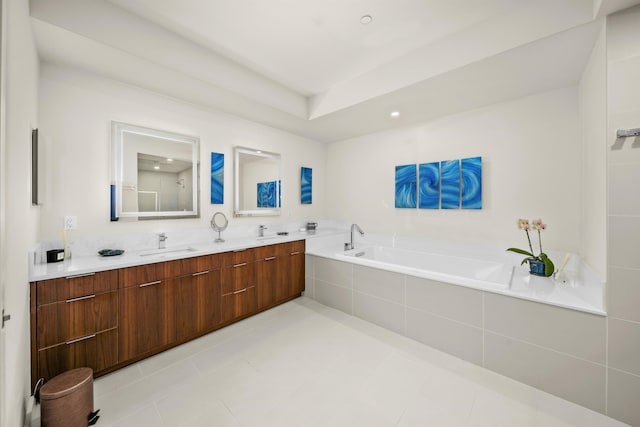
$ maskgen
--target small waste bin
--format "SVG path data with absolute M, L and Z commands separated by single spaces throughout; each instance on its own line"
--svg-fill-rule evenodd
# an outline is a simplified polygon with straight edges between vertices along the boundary
M 87 427 L 93 415 L 93 372 L 91 368 L 77 368 L 65 372 L 56 376 L 44 384 L 40 390 L 41 416 L 41 427 Z

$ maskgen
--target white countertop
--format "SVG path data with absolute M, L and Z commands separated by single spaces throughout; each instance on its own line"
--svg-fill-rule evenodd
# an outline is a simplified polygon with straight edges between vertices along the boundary
M 187 258 L 245 249 L 325 236 L 344 233 L 344 230 L 330 229 L 317 230 L 315 234 L 309 234 L 305 232 L 291 232 L 285 236 L 280 236 L 273 234 L 268 234 L 263 238 L 242 238 L 228 239 L 223 243 L 205 242 L 174 246 L 168 245 L 164 250 L 150 249 L 138 251 L 125 251 L 123 255 L 104 257 L 97 254 L 89 256 L 74 256 L 61 262 L 38 264 L 33 262 L 33 256 L 30 257 L 29 281 L 31 282 L 92 273 L 102 271 L 142 265 Z

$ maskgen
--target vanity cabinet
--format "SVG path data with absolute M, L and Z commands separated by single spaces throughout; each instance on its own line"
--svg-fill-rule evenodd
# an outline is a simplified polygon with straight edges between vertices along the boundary
M 299 296 L 304 289 L 304 240 L 235 251 L 117 269 L 83 275 L 34 282 L 30 284 L 31 308 L 32 387 L 41 376 L 47 380 L 69 369 L 86 366 L 91 367 L 98 376 L 208 333 L 231 323 Z
M 32 361 L 32 378 L 43 377 L 47 380 L 64 371 L 79 366 L 89 366 L 96 372 L 104 371 L 117 364 L 118 308 L 117 271 L 113 270 L 35 282 L 30 285 L 31 300 L 30 305 Z

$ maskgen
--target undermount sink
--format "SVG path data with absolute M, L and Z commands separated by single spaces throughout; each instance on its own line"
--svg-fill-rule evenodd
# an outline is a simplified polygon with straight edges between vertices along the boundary
M 172 249 L 170 248 L 153 250 L 151 251 L 142 252 L 138 255 L 142 257 L 149 256 L 158 255 L 162 255 L 171 253 L 172 254 L 176 254 L 196 251 L 198 249 L 196 249 L 192 247 L 187 247 L 185 248 L 178 248 Z
M 269 236 L 257 237 L 256 240 L 259 241 L 265 241 L 282 239 L 288 236 L 284 235 L 267 235 Z

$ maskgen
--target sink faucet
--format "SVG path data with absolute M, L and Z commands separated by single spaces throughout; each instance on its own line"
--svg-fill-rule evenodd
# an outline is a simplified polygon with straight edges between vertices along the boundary
M 268 228 L 264 225 L 259 225 L 258 232 L 258 237 L 264 237 L 264 230 Z
M 158 249 L 165 249 L 166 247 L 166 241 L 168 238 L 168 236 L 166 236 L 166 233 L 159 233 L 158 236 Z
M 362 229 L 356 224 L 352 224 L 351 226 L 350 233 L 350 243 L 344 243 L 345 251 L 354 249 L 354 231 L 358 231 L 362 237 L 363 235 L 364 237 L 364 233 Z

